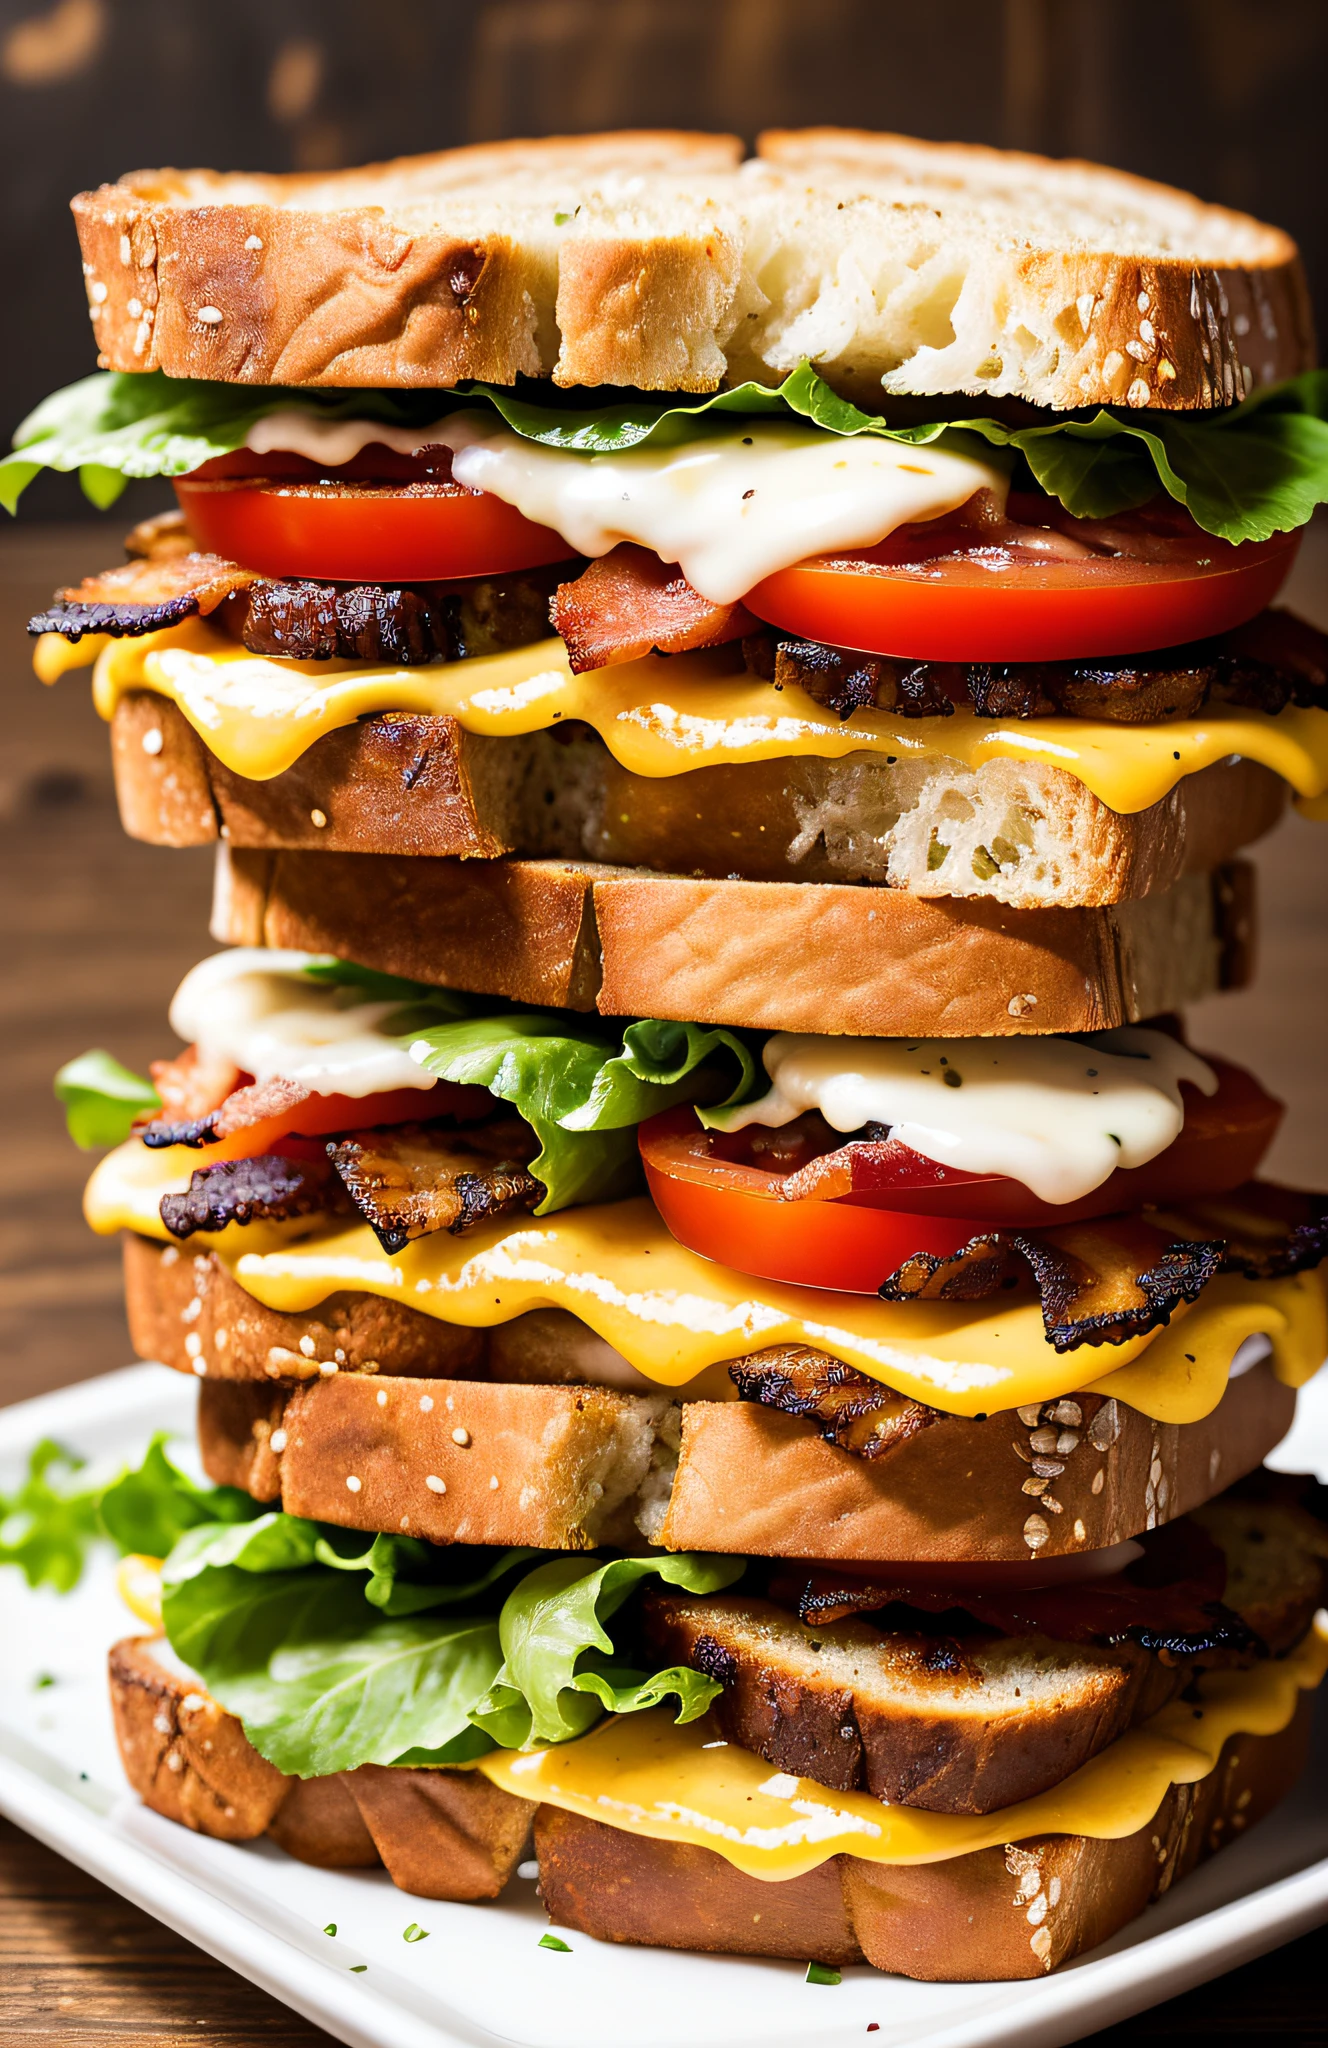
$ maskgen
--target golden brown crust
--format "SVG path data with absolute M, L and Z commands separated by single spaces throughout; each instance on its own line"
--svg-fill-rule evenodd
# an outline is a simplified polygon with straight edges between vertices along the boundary
M 151 1809 L 196 1831 L 233 1842 L 253 1839 L 268 1829 L 292 1781 L 265 1760 L 250 1746 L 238 1720 L 223 1711 L 195 1679 L 179 1673 L 152 1654 L 160 1638 L 124 1638 L 112 1647 L 109 1660 L 111 1702 L 116 1735 L 125 1772 L 135 1792 Z
M 1127 249 L 1040 249 L 1029 239 L 1005 247 L 988 291 L 1006 332 L 1015 333 L 1024 319 L 1051 347 L 1034 386 L 1018 394 L 1052 408 L 1110 404 L 1173 409 L 1228 406 L 1253 387 L 1297 375 L 1317 361 L 1313 317 L 1305 275 L 1295 242 L 1283 231 L 1228 208 L 1202 205 L 1187 192 L 1096 164 L 963 144 L 937 144 L 886 133 L 822 127 L 802 130 L 767 130 L 756 138 L 761 161 L 802 179 L 846 178 L 871 192 L 874 180 L 905 175 L 921 187 L 914 196 L 922 205 L 957 187 L 975 193 L 1050 190 L 1066 179 L 1101 188 L 1104 216 L 1147 216 L 1157 209 L 1187 218 L 1179 231 L 1209 244 L 1230 239 L 1241 260 L 1195 262 L 1190 255 L 1135 255 Z M 907 364 L 888 384 L 899 391 L 936 389 L 934 384 L 909 379 Z M 986 388 L 1001 391 L 1010 384 L 987 371 Z M 953 388 L 984 389 L 970 380 Z
M 339 1776 L 291 1780 L 288 1793 L 268 1827 L 267 1834 L 282 1849 L 297 1860 L 324 1868 L 373 1868 L 382 1864 L 378 1849 L 344 1780 Z
M 1001 1411 L 980 1422 L 950 1417 L 903 1443 L 888 1459 L 875 1466 L 825 1442 L 811 1423 L 750 1403 L 684 1403 L 681 1459 L 660 1541 L 674 1549 L 706 1548 L 793 1558 L 907 1558 L 957 1562 L 1045 1557 L 1108 1546 L 1190 1510 L 1256 1467 L 1291 1426 L 1296 1399 L 1264 1363 L 1233 1379 L 1217 1408 L 1200 1423 L 1160 1425 L 1118 1401 L 1099 1411 L 1054 1483 L 1061 1513 L 1025 1492 L 1030 1431 L 1014 1410 Z
M 982 880 L 970 870 L 958 880 L 927 865 L 936 792 L 950 787 L 955 764 L 939 763 L 932 784 L 917 788 L 917 766 L 907 768 L 906 815 L 890 830 L 891 851 L 865 855 L 858 846 L 830 847 L 808 820 L 837 813 L 844 764 L 797 760 L 700 769 L 673 778 L 631 775 L 592 737 L 552 750 L 547 734 L 503 741 L 469 735 L 451 718 L 394 712 L 324 735 L 285 773 L 262 782 L 239 777 L 213 756 L 174 705 L 146 690 L 122 697 L 112 720 L 112 751 L 122 822 L 131 835 L 160 845 L 195 844 L 224 837 L 232 847 L 470 858 L 557 855 L 661 872 L 799 882 L 886 881 L 922 896 L 990 897 L 1022 908 L 1098 906 L 1165 890 L 1182 874 L 1208 870 L 1272 828 L 1286 807 L 1287 784 L 1250 760 L 1219 763 L 1183 780 L 1167 798 L 1141 813 L 1117 815 L 1070 775 L 1033 764 L 996 763 L 965 779 L 965 789 L 994 816 L 1019 800 L 1037 823 L 1037 877 L 1021 883 L 1019 869 Z
M 748 1877 L 709 1850 L 634 1835 L 543 1805 L 534 1824 L 542 1898 L 556 1924 L 609 1941 L 714 1952 L 797 1957 L 837 1966 L 864 1960 L 878 1969 L 926 1981 L 1002 1981 L 1039 1977 L 1108 1938 L 1210 1854 L 1274 1808 L 1301 1775 L 1309 1743 L 1313 1701 L 1306 1697 L 1289 1727 L 1278 1735 L 1233 1737 L 1212 1772 L 1196 1786 L 1172 1786 L 1152 1822 L 1120 1841 L 1052 1835 L 919 1866 L 880 1865 L 849 1857 L 836 1858 L 802 1877 L 776 1882 Z
M 891 390 L 1009 391 L 1040 405 L 1128 404 L 1170 408 L 1227 405 L 1249 388 L 1312 366 L 1314 336 L 1296 247 L 1281 232 L 1159 186 L 1093 167 L 825 129 L 762 137 L 763 165 L 735 172 L 741 146 L 732 138 L 654 133 L 504 143 L 321 176 L 224 178 L 208 172 L 139 172 L 73 201 L 95 330 L 105 366 L 245 382 L 410 387 L 553 373 L 558 383 L 704 391 L 754 372 L 775 382 L 784 364 L 779 335 L 806 305 L 761 293 L 771 277 L 761 255 L 775 233 L 793 243 L 798 292 L 807 266 L 837 277 L 863 211 L 878 241 L 897 225 L 906 238 L 895 253 L 921 264 L 931 245 L 909 240 L 908 216 L 920 206 L 937 216 L 954 284 L 934 312 L 956 311 L 964 346 L 931 383 L 906 316 L 889 308 L 887 350 L 872 345 L 880 309 L 851 332 L 845 361 L 813 345 L 831 383 L 880 406 L 882 372 Z M 994 176 L 1014 194 L 975 252 L 973 216 Z M 621 174 L 646 174 L 626 196 Z M 586 202 L 560 215 L 569 190 Z
M 737 1594 L 702 1600 L 653 1593 L 646 1598 L 645 1637 L 661 1668 L 681 1664 L 721 1680 L 725 1689 L 712 1710 L 722 1735 L 785 1772 L 842 1790 L 864 1789 L 887 1803 L 949 1813 L 988 1813 L 1051 1789 L 1132 1725 L 1165 1705 L 1187 1682 L 1189 1665 L 1179 1657 L 1165 1664 L 1132 1641 L 1105 1647 L 1032 1637 L 950 1640 L 849 1620 L 807 1626 L 770 1601 Z
M 657 1425 L 671 1407 L 667 1395 L 628 1396 L 590 1387 L 505 1386 L 473 1381 L 425 1382 L 349 1374 L 309 1383 L 290 1393 L 280 1419 L 279 1481 L 281 1505 L 290 1513 L 369 1531 L 404 1532 L 438 1542 L 587 1550 L 602 1542 L 640 1542 L 634 1517 L 639 1489 L 650 1472 Z M 226 1423 L 235 1411 L 234 1390 L 205 1383 L 200 1393 L 201 1445 L 209 1477 L 220 1478 Z
M 193 1252 L 126 1233 L 124 1239 L 126 1304 L 132 1344 L 138 1355 L 214 1381 L 298 1380 L 337 1370 L 448 1377 L 475 1370 L 484 1356 L 484 1334 L 440 1321 L 400 1304 L 365 1294 L 337 1294 L 304 1316 L 268 1310 L 237 1284 L 213 1254 Z
M 1159 895 L 1096 909 L 1015 910 L 985 901 L 921 900 L 903 892 L 845 885 L 696 879 L 559 861 L 409 859 L 383 855 L 235 852 L 221 848 L 212 932 L 219 941 L 336 953 L 384 970 L 473 991 L 613 1015 L 650 1015 L 769 1029 L 824 1030 L 827 1018 L 848 1035 L 977 1035 L 1096 1030 L 1181 1007 L 1242 974 L 1246 949 L 1231 944 L 1235 927 L 1250 924 L 1241 863 L 1181 880 Z
M 378 387 L 449 386 L 468 376 L 504 383 L 550 370 L 541 348 L 540 320 L 551 311 L 546 226 L 523 222 L 525 233 L 450 231 L 429 218 L 450 191 L 459 194 L 459 217 L 474 219 L 486 181 L 563 172 L 574 178 L 606 169 L 724 171 L 741 153 L 737 138 L 647 131 L 478 146 L 337 173 L 229 178 L 208 172 L 142 171 L 78 196 L 72 203 L 103 366 L 240 382 Z
M 458 1901 L 495 1898 L 509 1880 L 529 1837 L 536 1804 L 501 1791 L 477 1772 L 389 1767 L 367 1764 L 341 1775 L 340 1783 L 351 1796 L 394 1885 L 412 1895 Z
M 1009 1409 L 980 1422 L 949 1416 L 874 1464 L 824 1442 L 813 1423 L 750 1403 L 696 1400 L 681 1403 L 681 1446 L 666 1513 L 660 1513 L 677 1442 L 678 1410 L 665 1395 L 627 1396 L 587 1386 L 377 1378 L 346 1374 L 293 1389 L 279 1418 L 261 1391 L 205 1380 L 200 1391 L 200 1440 L 208 1476 L 272 1498 L 275 1476 L 287 1511 L 375 1532 L 407 1531 L 437 1542 L 522 1544 L 582 1551 L 601 1541 L 638 1542 L 642 1533 L 667 1548 L 849 1562 L 907 1559 L 959 1563 L 1074 1554 L 1114 1544 L 1198 1506 L 1255 1467 L 1291 1426 L 1296 1398 L 1263 1364 L 1236 1378 L 1211 1416 L 1187 1426 L 1157 1424 L 1121 1403 L 1106 1404 L 1066 1459 L 1055 1489 L 1059 1509 L 1027 1492 L 1030 1425 Z

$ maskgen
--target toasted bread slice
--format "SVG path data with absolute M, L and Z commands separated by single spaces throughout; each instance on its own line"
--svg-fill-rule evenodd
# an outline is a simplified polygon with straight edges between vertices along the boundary
M 1099 906 L 1165 891 L 1183 874 L 1207 871 L 1271 829 L 1286 808 L 1287 784 L 1254 762 L 1233 759 L 1186 778 L 1163 801 L 1140 813 L 1114 813 L 1070 774 L 1038 764 L 995 760 L 975 770 L 937 757 L 888 766 L 875 757 L 777 762 L 701 769 L 676 777 L 644 777 L 624 771 L 594 735 L 564 743 L 545 733 L 504 740 L 475 737 L 447 717 L 389 713 L 324 736 L 284 774 L 259 783 L 236 775 L 217 760 L 173 703 L 147 690 L 122 697 L 112 720 L 112 753 L 122 821 L 132 837 L 171 846 L 226 840 L 231 847 L 466 858 L 561 857 L 722 879 L 878 883 L 922 897 L 983 898 L 1020 908 Z
M 850 1035 L 972 1035 L 1092 1031 L 1174 1010 L 1220 987 L 1240 986 L 1247 975 L 1253 928 L 1253 873 L 1245 862 L 1183 877 L 1161 893 L 1098 908 L 1019 910 L 988 901 L 922 900 L 903 891 L 842 884 L 702 879 L 554 860 L 460 860 L 314 852 L 233 851 L 220 846 L 212 933 L 219 941 L 330 953 L 413 978 L 513 999 L 617 1016 L 644 1015 L 781 1030 L 825 1031 L 827 1020 Z
M 1323 1597 L 1328 1570 L 1328 1528 L 1300 1506 L 1243 1496 L 1239 1488 L 1200 1507 L 1194 1517 L 1226 1555 L 1225 1604 L 1260 1640 L 1244 1647 L 1188 1656 L 1173 1647 L 1159 1653 L 1127 1639 L 1105 1646 L 1029 1634 L 922 1635 L 853 1619 L 809 1625 L 776 1603 L 737 1592 L 706 1600 L 656 1591 L 646 1597 L 643 1632 L 659 1664 L 685 1664 L 723 1682 L 724 1692 L 714 1711 L 725 1736 L 786 1772 L 845 1790 L 864 1788 L 888 1803 L 942 1812 L 987 1813 L 1050 1789 L 1130 1727 L 1182 1692 L 1197 1667 L 1287 1651 L 1304 1636 Z
M 665 1547 L 851 1563 L 903 1558 L 958 1563 L 1040 1558 L 1106 1547 L 1187 1512 L 1256 1467 L 1291 1426 L 1296 1397 L 1261 1363 L 1234 1379 L 1212 1415 L 1188 1425 L 1159 1425 L 1119 1402 L 1103 1403 L 1058 1477 L 1056 1508 L 1024 1491 L 1029 1423 L 1014 1410 L 978 1421 L 946 1416 L 878 1460 L 865 1460 L 824 1441 L 813 1423 L 750 1403 L 620 1394 L 593 1387 L 392 1378 L 342 1372 L 289 1389 L 205 1380 L 200 1389 L 199 1438 L 207 1475 L 309 1518 L 376 1532 L 407 1532 L 430 1540 L 587 1550 L 599 1543 L 660 1543 Z
M 1228 404 L 1254 386 L 1313 366 L 1313 335 L 1300 259 L 1286 234 L 1172 189 L 1086 164 L 830 130 L 765 135 L 759 161 L 741 166 L 735 138 L 653 133 L 498 143 L 322 175 L 227 177 L 204 171 L 140 171 L 74 200 L 94 329 L 105 367 L 250 383 L 418 387 L 551 374 L 557 384 L 703 391 L 750 377 L 770 384 L 809 355 L 837 387 L 879 404 L 883 392 L 1002 394 L 1060 408 L 1110 402 L 1181 409 Z
M 786 1772 L 843 1790 L 866 1789 L 888 1803 L 942 1812 L 987 1813 L 1053 1787 L 1136 1721 L 1155 1711 L 1185 1685 L 1189 1667 L 1180 1659 L 1167 1666 L 1132 1642 L 1108 1648 L 1029 1637 L 924 1638 L 849 1620 L 811 1628 L 772 1602 L 736 1594 L 705 1601 L 665 1596 L 647 1601 L 646 1636 L 661 1665 L 689 1665 L 725 1682 L 717 1713 L 722 1734 Z
M 502 1791 L 473 1771 L 365 1766 L 329 1777 L 298 1780 L 275 1770 L 250 1744 L 238 1719 L 221 1708 L 160 1637 L 117 1641 L 110 1653 L 110 1696 L 122 1762 L 133 1790 L 152 1809 L 201 1833 L 232 1841 L 251 1840 L 266 1833 L 296 1859 L 328 1868 L 386 1866 L 393 1883 L 418 1896 L 458 1902 L 498 1896 L 529 1840 L 535 1805 Z
M 1153 1820 L 1131 1836 L 1109 1841 L 1073 1835 L 1044 1836 L 923 1865 L 880 1865 L 842 1855 L 801 1876 L 774 1883 L 746 1875 L 711 1850 L 638 1836 L 544 1804 L 534 1822 L 541 1895 L 556 1925 L 607 1940 L 648 1946 L 812 1960 L 835 1966 L 864 1961 L 883 1971 L 928 1981 L 977 1982 L 1039 1977 L 1105 1940 L 1204 1859 L 1279 1804 L 1305 1767 L 1313 1705 L 1307 1697 L 1289 1726 L 1276 1736 L 1237 1736 L 1227 1743 L 1216 1767 L 1196 1785 L 1171 1786 Z
M 421 1897 L 469 1901 L 496 1896 L 512 1874 L 534 1824 L 542 1897 L 556 1923 L 606 1940 L 703 1951 L 808 1958 L 836 1966 L 859 1961 L 916 1978 L 980 1981 L 1038 1976 L 1105 1939 L 1204 1857 L 1263 1816 L 1286 1794 L 1303 1767 L 1310 1732 L 1311 1700 L 1279 1735 L 1233 1737 L 1214 1770 L 1196 1786 L 1173 1786 L 1149 1825 L 1118 1842 L 1074 1836 L 1045 1837 L 917 1866 L 879 1866 L 840 1856 L 799 1877 L 775 1883 L 748 1877 L 711 1851 L 640 1837 L 505 1794 L 475 1772 L 365 1766 L 335 1778 L 289 1781 L 258 1757 L 239 1726 L 186 1674 L 159 1637 L 116 1643 L 111 1653 L 111 1696 L 126 1775 L 145 1804 L 197 1830 L 231 1840 L 255 1838 L 262 1826 L 237 1835 L 225 1815 L 258 1821 L 253 1784 L 275 1779 L 278 1800 L 265 1831 L 299 1859 L 334 1869 L 385 1863 L 394 1883 Z M 207 1719 L 214 1743 L 207 1800 L 182 1804 L 171 1791 L 193 1766 L 165 1773 L 139 1731 L 184 1714 Z

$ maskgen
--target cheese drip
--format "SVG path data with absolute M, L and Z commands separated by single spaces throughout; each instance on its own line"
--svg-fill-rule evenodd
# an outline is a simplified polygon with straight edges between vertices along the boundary
M 614 454 L 589 455 L 527 441 L 487 413 L 455 412 L 435 429 L 438 440 L 453 451 L 453 476 L 466 487 L 490 493 L 562 535 L 578 553 L 598 558 L 622 541 L 637 542 L 680 569 L 694 588 L 717 605 L 737 602 L 763 578 L 812 556 L 874 545 L 906 523 L 936 519 L 985 489 L 1004 507 L 1009 479 L 1002 465 L 959 454 L 937 444 L 920 447 L 862 437 L 838 437 L 808 426 L 757 420 L 713 427 L 678 443 L 664 438 Z
M 210 957 L 191 970 L 177 990 L 169 1012 L 172 1028 L 183 1040 L 196 1042 L 206 1053 L 226 1058 L 261 1083 L 276 1077 L 299 1081 L 316 1093 L 359 1097 L 402 1088 L 432 1089 L 436 1079 L 413 1060 L 388 1027 L 403 1014 L 402 1001 L 367 1001 L 354 985 L 320 984 L 303 972 L 317 957 L 298 951 L 238 948 Z
M 926 756 L 975 768 L 1001 757 L 1031 762 L 1072 775 L 1117 814 L 1136 813 L 1160 801 L 1185 777 L 1235 755 L 1257 761 L 1282 777 L 1306 800 L 1328 792 L 1328 711 L 1290 708 L 1274 716 L 1216 704 L 1194 718 L 1137 727 L 1068 717 L 1002 722 L 959 709 L 949 718 L 912 719 L 866 709 L 843 721 L 796 687 L 778 691 L 748 675 L 735 646 L 643 659 L 572 677 L 561 640 L 461 662 L 402 669 L 359 663 L 254 656 L 205 621 L 192 620 L 158 634 L 116 641 L 89 638 L 74 646 L 49 633 L 38 639 L 33 666 L 46 683 L 95 660 L 93 698 L 107 720 L 125 692 L 148 688 L 175 702 L 218 759 L 248 780 L 267 780 L 292 767 L 322 735 L 378 713 L 397 711 L 452 717 L 469 734 L 510 739 L 579 719 L 593 728 L 623 768 L 646 777 L 667 777 L 703 767 L 783 759 L 873 756 L 892 763 Z
M 750 1876 L 772 1880 L 796 1878 L 840 1853 L 883 1864 L 924 1864 L 1049 1834 L 1119 1841 L 1150 1822 L 1173 1784 L 1195 1784 L 1216 1768 L 1224 1743 L 1235 1735 L 1272 1736 L 1289 1726 L 1302 1693 L 1316 1689 L 1328 1668 L 1328 1617 L 1320 1615 L 1309 1635 L 1291 1655 L 1242 1671 L 1213 1673 L 1199 1680 L 1200 1708 L 1186 1695 L 1110 1745 L 1051 1791 L 984 1816 L 941 1814 L 884 1804 L 865 1793 L 837 1791 L 781 1771 L 735 1744 L 716 1744 L 708 1719 L 676 1727 L 665 1709 L 608 1718 L 576 1742 L 526 1753 L 505 1750 L 481 1759 L 476 1767 L 499 1788 L 641 1836 L 709 1848 Z
M 459 1237 L 435 1232 L 389 1257 L 367 1225 L 309 1230 L 305 1221 L 233 1227 L 190 1243 L 214 1250 L 240 1286 L 269 1309 L 302 1315 L 342 1290 L 373 1294 L 454 1324 L 490 1329 L 532 1309 L 560 1307 L 575 1315 L 647 1379 L 667 1387 L 687 1388 L 712 1366 L 776 1345 L 803 1345 L 831 1354 L 911 1398 L 966 1417 L 1057 1398 L 1084 1389 L 1120 1398 L 1162 1423 L 1195 1422 L 1219 1404 L 1238 1348 L 1250 1335 L 1268 1336 L 1278 1378 L 1295 1387 L 1309 1379 L 1328 1353 L 1328 1309 L 1320 1271 L 1262 1282 L 1224 1274 L 1173 1314 L 1170 1326 L 1121 1343 L 1061 1357 L 1046 1339 L 1039 1304 L 1029 1299 L 897 1303 L 750 1278 L 690 1252 L 669 1236 L 651 1202 L 641 1198 L 562 1212 L 544 1219 L 500 1220 Z M 158 1209 L 162 1193 L 182 1191 L 207 1154 L 181 1147 L 154 1151 L 132 1139 L 100 1162 L 88 1183 L 84 1214 L 99 1234 L 126 1228 L 165 1241 Z
M 911 1040 L 851 1039 L 780 1033 L 767 1040 L 762 1057 L 773 1086 L 767 1096 L 705 1119 L 723 1131 L 783 1125 L 816 1108 L 836 1131 L 852 1132 L 873 1121 L 888 1125 L 894 1138 L 928 1158 L 955 1169 L 1014 1177 L 1047 1203 L 1072 1203 L 1098 1188 L 1116 1168 L 1138 1167 L 1167 1149 L 1184 1126 L 1183 1079 L 1211 1097 L 1218 1081 L 1208 1064 L 1166 1032 L 1125 1026 L 1074 1040 L 1056 1038 Z

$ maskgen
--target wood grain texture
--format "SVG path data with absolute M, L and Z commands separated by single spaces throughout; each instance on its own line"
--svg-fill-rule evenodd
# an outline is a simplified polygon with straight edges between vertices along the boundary
M 0 1074 L 6 1142 L 0 1164 L 0 1403 L 117 1367 L 128 1359 L 116 1247 L 88 1236 L 78 1210 L 87 1162 L 68 1145 L 48 1084 L 54 1067 L 89 1044 L 103 1043 L 137 1068 L 171 1044 L 163 1010 L 180 974 L 204 952 L 211 868 L 206 849 L 167 853 L 127 842 L 116 820 L 106 737 L 77 675 L 47 692 L 30 677 L 22 623 L 55 589 L 114 556 L 123 521 L 0 532 L 0 653 L 6 741 L 0 763 L 0 960 Z M 79 2048 L 171 2048 L 203 2038 L 235 2048 L 314 2048 L 330 2039 L 24 1835 L 0 1822 L 0 2042 L 77 2043 Z M 1257 852 L 1263 891 L 1263 956 L 1254 988 L 1200 1005 L 1191 1018 L 1196 1042 L 1251 1064 L 1290 1107 L 1270 1167 L 1302 1185 L 1323 1184 L 1328 1104 L 1328 961 L 1324 830 L 1291 818 Z M 1328 1936 L 1320 1932 L 1093 2040 L 1102 2048 L 1156 2048 L 1179 2039 L 1241 2047 L 1324 2048 L 1323 1992 Z M 1292 595 L 1302 610 L 1328 627 L 1328 530 L 1317 531 L 1304 549 Z M 890 2019 L 889 1981 L 882 1980 L 882 2028 Z

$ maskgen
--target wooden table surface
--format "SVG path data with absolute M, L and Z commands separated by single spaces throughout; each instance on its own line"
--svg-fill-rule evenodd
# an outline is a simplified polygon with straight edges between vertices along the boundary
M 115 1246 L 90 1238 L 80 1221 L 79 1194 L 87 1163 L 68 1143 L 49 1085 L 55 1067 L 89 1045 L 104 1045 L 138 1070 L 172 1044 L 163 1012 L 181 973 L 206 951 L 211 858 L 203 851 L 167 853 L 129 843 L 118 830 L 105 735 L 78 674 L 48 692 L 31 678 L 22 624 L 55 587 L 118 559 L 119 524 L 112 517 L 99 524 L 13 528 L 0 535 L 0 670 L 6 743 L 0 758 L 0 1083 L 6 1144 L 0 1156 L 0 1404 L 108 1370 L 129 1358 Z M 329 2038 L 8 1824 L 0 1822 L 0 2040 L 117 2045 L 219 2040 L 237 2048 L 308 2048 Z M 1328 836 L 1292 817 L 1259 848 L 1263 942 L 1257 987 L 1200 1005 L 1190 1014 L 1196 1043 L 1249 1063 L 1289 1107 L 1269 1167 L 1289 1180 L 1322 1185 L 1328 1112 Z M 1094 2040 L 1137 2047 L 1178 2037 L 1328 2048 L 1328 1937 L 1320 1932 Z M 1308 538 L 1292 593 L 1300 608 L 1328 627 L 1328 527 Z

